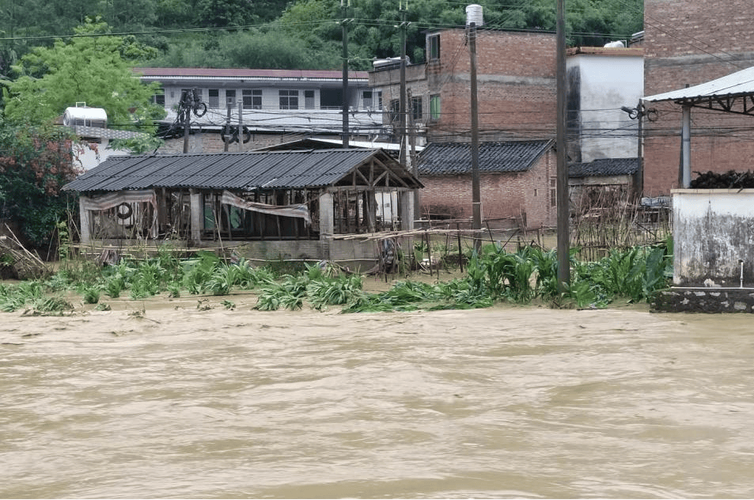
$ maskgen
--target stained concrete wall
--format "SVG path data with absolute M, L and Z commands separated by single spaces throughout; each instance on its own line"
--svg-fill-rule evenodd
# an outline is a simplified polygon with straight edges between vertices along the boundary
M 322 240 L 298 240 L 284 241 L 278 240 L 235 242 L 237 253 L 241 256 L 257 260 L 259 259 L 273 261 L 280 259 L 287 260 L 330 260 L 355 271 L 359 270 L 363 271 L 371 268 L 380 261 L 376 241 L 340 240 L 320 239 Z
M 743 286 L 754 286 L 754 189 L 734 190 L 717 189 L 711 190 L 684 190 L 672 190 L 673 202 L 674 265 L 674 286 L 713 286 L 736 287 L 741 285 L 741 275 L 743 267 Z

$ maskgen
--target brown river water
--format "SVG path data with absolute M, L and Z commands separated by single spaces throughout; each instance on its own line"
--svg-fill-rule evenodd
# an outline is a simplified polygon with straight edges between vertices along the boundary
M 628 309 L 582 311 L 503 307 L 482 310 L 343 315 L 335 311 L 257 312 L 238 298 L 236 310 L 227 311 L 217 299 L 210 310 L 198 310 L 196 298 L 153 307 L 124 304 L 120 309 L 61 317 L 31 317 L 16 313 L 0 315 L 0 497 L 139 498 L 216 498 L 221 497 L 292 498 L 643 497 L 752 497 L 754 493 L 754 318 L 748 315 L 668 315 Z

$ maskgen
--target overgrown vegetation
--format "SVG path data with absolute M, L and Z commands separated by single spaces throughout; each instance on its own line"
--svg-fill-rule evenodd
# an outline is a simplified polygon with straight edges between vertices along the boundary
M 557 307 L 602 308 L 620 298 L 636 303 L 650 301 L 657 291 L 666 287 L 672 274 L 672 239 L 665 244 L 616 250 L 596 261 L 586 262 L 576 260 L 577 249 L 573 249 L 571 257 L 572 280 L 568 289 L 561 293 L 557 284 L 558 265 L 555 250 L 546 251 L 536 246 L 528 246 L 510 254 L 499 244 L 486 244 L 478 255 L 472 255 L 465 276 L 445 282 L 427 283 L 407 280 L 398 282 L 388 291 L 373 294 L 365 293 L 361 275 L 343 273 L 331 265 L 306 265 L 303 271 L 284 273 L 275 270 L 275 263 L 262 267 L 253 267 L 245 260 L 229 264 L 222 261 L 213 253 L 201 252 L 191 259 L 178 259 L 166 247 L 155 257 L 139 261 L 123 260 L 118 265 L 102 267 L 87 261 L 64 261 L 59 272 L 47 279 L 0 285 L 0 310 L 6 312 L 27 309 L 46 314 L 58 314 L 73 308 L 66 294 L 77 293 L 84 304 L 98 304 L 103 295 L 113 299 L 127 294 L 133 300 L 140 300 L 160 294 L 178 298 L 183 293 L 205 296 L 200 302 L 200 310 L 210 309 L 206 296 L 226 296 L 234 290 L 254 290 L 258 298 L 255 308 L 264 311 L 301 309 L 305 306 L 321 311 L 330 306 L 342 306 L 342 312 L 364 312 L 485 308 L 499 302 L 526 304 L 538 299 Z M 228 310 L 235 309 L 235 303 L 226 299 L 221 304 Z
M 131 2 L 50 0 L 46 2 L 5 2 L 0 20 L 0 32 L 13 39 L 0 48 L 0 75 L 11 75 L 13 65 L 36 45 L 52 43 L 44 38 L 70 36 L 86 17 L 99 16 L 117 33 L 136 33 L 130 38 L 152 48 L 155 53 L 146 53 L 140 63 L 154 66 L 279 68 L 286 69 L 333 69 L 340 68 L 342 3 L 336 0 L 266 0 L 250 2 L 239 0 L 189 0 L 185 1 L 137 0 Z M 384 0 L 369 0 L 351 3 L 344 15 L 353 20 L 349 25 L 349 63 L 353 69 L 369 69 L 373 58 L 395 57 L 401 53 L 399 2 Z M 600 46 L 609 41 L 628 38 L 643 27 L 643 0 L 569 0 L 566 19 L 569 44 Z M 465 4 L 443 0 L 418 0 L 407 3 L 406 20 L 408 24 L 406 40 L 407 53 L 413 62 L 423 62 L 426 30 L 463 26 L 465 21 Z M 554 31 L 556 18 L 555 0 L 485 0 L 479 2 L 484 8 L 485 28 Z
M 23 238 L 35 247 L 45 248 L 49 245 L 58 223 L 67 220 L 69 212 L 76 206 L 77 199 L 75 195 L 61 191 L 62 186 L 73 179 L 80 172 L 73 163 L 72 152 L 73 143 L 70 136 L 61 127 L 16 127 L 8 125 L 0 115 L 0 218 L 14 221 L 22 228 Z

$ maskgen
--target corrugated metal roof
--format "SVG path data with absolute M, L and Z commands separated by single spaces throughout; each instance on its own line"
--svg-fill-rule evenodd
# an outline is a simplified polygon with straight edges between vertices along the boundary
M 552 141 L 548 140 L 530 141 L 482 142 L 479 146 L 479 171 L 491 173 L 516 172 L 528 171 L 535 164 L 536 160 L 552 146 Z M 471 173 L 471 148 L 469 143 L 431 143 L 425 148 L 420 157 L 418 168 L 420 175 L 446 175 Z
M 152 155 L 111 157 L 65 186 L 64 189 L 82 192 L 127 190 L 157 188 L 185 188 L 246 190 L 272 188 L 298 188 L 330 186 L 341 180 L 356 168 L 374 157 L 394 171 L 398 170 L 411 187 L 421 187 L 421 183 L 385 152 L 379 149 L 331 149 L 326 150 L 170 155 Z
M 603 159 L 598 159 L 588 163 L 577 163 L 569 165 L 569 177 L 573 178 L 596 177 L 603 177 L 627 175 L 633 175 L 638 171 L 639 165 L 638 158 L 607 158 Z
M 652 102 L 672 100 L 680 100 L 695 99 L 711 97 L 736 96 L 754 94 L 754 66 L 746 69 L 736 72 L 721 78 L 690 87 L 645 97 L 642 100 Z

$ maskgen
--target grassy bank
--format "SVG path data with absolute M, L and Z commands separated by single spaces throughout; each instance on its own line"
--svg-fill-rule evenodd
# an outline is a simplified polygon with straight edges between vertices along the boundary
M 615 251 L 595 262 L 577 261 L 575 248 L 571 257 L 572 281 L 562 294 L 557 288 L 557 254 L 531 245 L 511 253 L 493 243 L 483 246 L 481 253 L 472 255 L 463 273 L 448 268 L 442 273 L 446 279 L 431 277 L 416 271 L 387 286 L 373 286 L 378 282 L 325 263 L 294 268 L 281 262 L 253 268 L 248 261 L 225 263 L 212 253 L 203 252 L 190 259 L 179 259 L 166 250 L 155 257 L 142 260 L 122 260 L 118 265 L 104 266 L 85 260 L 63 261 L 55 274 L 48 278 L 11 283 L 0 283 L 0 311 L 11 312 L 23 309 L 35 314 L 61 314 L 76 309 L 75 304 L 87 305 L 91 308 L 109 309 L 108 301 L 128 299 L 134 301 L 160 296 L 174 299 L 184 296 L 203 296 L 230 297 L 222 302 L 229 310 L 235 307 L 230 296 L 233 291 L 252 291 L 256 297 L 255 309 L 264 310 L 341 307 L 343 312 L 393 311 L 485 308 L 497 303 L 529 304 L 533 301 L 546 303 L 554 307 L 607 307 L 616 301 L 639 303 L 649 301 L 656 291 L 666 287 L 672 272 L 672 245 L 638 246 L 622 251 Z

